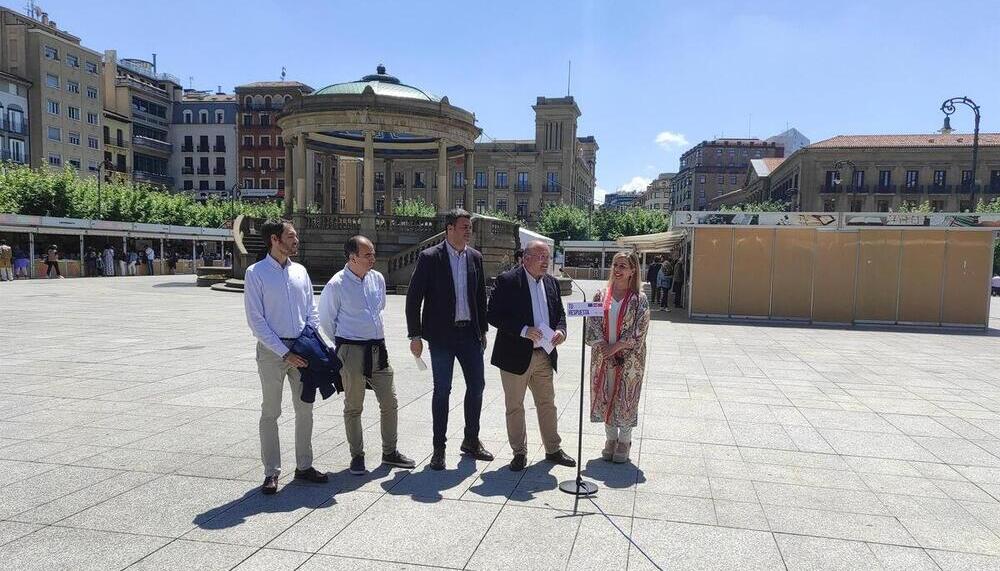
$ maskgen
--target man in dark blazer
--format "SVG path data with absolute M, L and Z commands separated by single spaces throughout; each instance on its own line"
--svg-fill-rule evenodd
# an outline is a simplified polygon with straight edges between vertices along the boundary
M 482 403 L 485 384 L 483 355 L 486 345 L 486 287 L 481 254 L 468 245 L 472 236 L 471 214 L 460 208 L 446 213 L 446 239 L 442 244 L 424 250 L 420 254 L 407 291 L 406 308 L 407 329 L 413 355 L 419 359 L 423 350 L 423 338 L 428 341 L 431 359 L 433 382 L 432 411 L 434 448 L 430 463 L 432 470 L 445 469 L 445 449 L 450 396 L 454 364 L 456 358 L 462 369 L 466 385 L 464 404 L 465 432 L 460 450 L 478 460 L 493 461 L 493 455 L 485 449 L 479 438 Z
M 550 252 L 547 243 L 535 240 L 524 249 L 522 265 L 497 277 L 488 307 L 487 320 L 498 330 L 491 362 L 500 369 L 505 398 L 508 439 L 514 455 L 510 468 L 514 472 L 524 469 L 527 461 L 527 442 L 524 403 L 525 391 L 530 388 L 535 403 L 542 440 L 546 451 L 546 459 L 557 464 L 573 467 L 577 464 L 560 447 L 561 440 L 558 433 L 553 379 L 558 357 L 556 347 L 566 339 L 566 316 L 560 297 L 559 286 L 553 277 L 547 274 Z

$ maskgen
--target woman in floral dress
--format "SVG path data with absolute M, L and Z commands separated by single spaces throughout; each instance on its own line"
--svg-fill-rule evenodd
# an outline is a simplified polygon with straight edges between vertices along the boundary
M 602 454 L 603 459 L 617 463 L 629 461 L 632 429 L 636 426 L 641 386 L 645 375 L 646 345 L 645 339 L 649 322 L 650 310 L 648 301 L 641 289 L 639 260 L 636 254 L 621 252 L 614 256 L 607 287 L 594 296 L 594 301 L 604 303 L 604 317 L 589 318 L 587 330 L 587 342 L 592 348 L 590 372 L 591 382 L 591 422 L 604 422 L 606 431 L 606 444 Z

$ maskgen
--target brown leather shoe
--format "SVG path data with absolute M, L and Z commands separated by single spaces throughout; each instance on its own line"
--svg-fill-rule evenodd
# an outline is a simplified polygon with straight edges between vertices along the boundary
M 261 489 L 263 494 L 267 495 L 271 495 L 276 494 L 277 490 L 278 476 L 273 474 L 272 476 L 266 476 L 263 484 Z
M 295 472 L 294 478 L 300 480 L 305 480 L 312 483 L 328 483 L 328 474 L 319 472 L 313 467 L 303 470 L 296 469 Z
M 576 461 L 565 453 L 562 449 L 561 449 L 553 453 L 547 453 L 545 459 L 555 464 L 570 467 L 576 467 Z

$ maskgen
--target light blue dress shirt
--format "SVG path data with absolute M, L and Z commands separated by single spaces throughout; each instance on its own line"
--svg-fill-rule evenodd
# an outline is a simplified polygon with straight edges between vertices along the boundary
M 386 305 L 386 292 L 384 276 L 374 269 L 366 273 L 363 280 L 346 267 L 335 274 L 325 286 L 319 300 L 319 318 L 322 332 L 332 341 L 337 337 L 353 340 L 369 340 L 384 339 L 384 328 L 382 313 Z
M 456 305 L 455 308 L 455 322 L 471 320 L 468 298 L 468 282 L 467 278 L 468 266 L 468 248 L 464 249 L 460 252 L 451 246 L 451 244 L 445 241 L 447 251 L 454 285 Z
M 280 357 L 289 351 L 281 338 L 298 338 L 307 324 L 319 329 L 319 320 L 314 301 L 311 281 L 304 266 L 289 260 L 282 266 L 268 254 L 263 260 L 252 265 L 246 270 L 244 300 L 247 321 L 254 336 L 266 347 Z

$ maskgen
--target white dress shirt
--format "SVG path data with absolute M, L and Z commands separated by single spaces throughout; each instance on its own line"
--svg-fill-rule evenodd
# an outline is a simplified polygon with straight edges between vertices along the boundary
M 544 276 L 540 279 L 534 278 L 527 270 L 522 267 L 527 282 L 532 304 L 533 324 L 534 328 L 539 328 L 543 325 L 548 326 L 549 318 L 547 301 L 547 297 L 544 284 Z M 527 337 L 528 326 L 524 326 L 521 332 L 521 337 Z M 542 346 L 537 341 L 532 343 L 536 349 Z
M 270 254 L 263 259 L 246 269 L 244 299 L 247 321 L 255 337 L 266 347 L 279 356 L 283 356 L 289 351 L 281 339 L 297 338 L 308 323 L 318 330 L 319 322 L 313 298 L 312 284 L 305 267 L 288 259 L 283 267 Z
M 445 241 L 454 284 L 456 305 L 455 308 L 455 321 L 467 321 L 471 320 L 468 299 L 468 283 L 467 279 L 468 265 L 468 248 L 459 251 L 452 247 L 451 244 Z
M 377 271 L 369 270 L 363 280 L 346 267 L 335 274 L 325 286 L 319 300 L 319 319 L 322 331 L 331 341 L 338 337 L 353 340 L 371 340 L 384 339 L 384 329 L 382 314 L 386 304 L 386 291 L 384 277 Z

